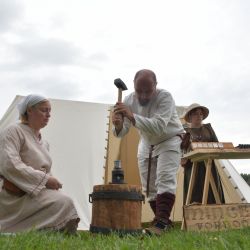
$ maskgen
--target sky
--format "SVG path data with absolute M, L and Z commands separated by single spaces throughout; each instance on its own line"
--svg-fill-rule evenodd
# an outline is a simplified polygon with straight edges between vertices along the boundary
M 169 90 L 174 98 L 177 106 L 187 106 L 194 102 L 209 107 L 210 115 L 204 122 L 210 122 L 221 142 L 231 142 L 236 146 L 240 144 L 250 144 L 250 118 L 249 114 L 250 100 L 250 28 L 250 0 L 126 0 L 0 0 L 0 119 L 16 95 L 41 94 L 51 98 L 114 104 L 117 99 L 117 89 L 114 85 L 114 79 L 121 78 L 126 84 L 128 88 L 124 95 L 133 91 L 133 77 L 137 71 L 144 68 L 153 70 L 157 74 L 158 87 Z M 250 160 L 238 160 L 232 162 L 239 173 L 250 173 Z

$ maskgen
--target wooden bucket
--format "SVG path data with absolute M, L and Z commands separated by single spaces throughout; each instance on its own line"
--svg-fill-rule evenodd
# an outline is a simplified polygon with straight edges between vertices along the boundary
M 102 233 L 107 234 L 111 232 L 117 232 L 122 234 L 133 233 L 141 233 L 141 223 L 142 205 L 142 201 L 144 201 L 144 196 L 141 192 L 141 186 L 122 184 L 110 184 L 108 185 L 98 185 L 94 186 L 93 193 L 89 195 L 89 200 L 92 204 L 92 219 L 90 227 L 90 231 L 94 233 Z

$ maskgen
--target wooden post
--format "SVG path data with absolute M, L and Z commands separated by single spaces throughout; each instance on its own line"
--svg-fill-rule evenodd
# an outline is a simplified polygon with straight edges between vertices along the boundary
M 195 183 L 195 178 L 197 171 L 197 162 L 193 162 L 191 174 L 190 180 L 189 184 L 188 191 L 185 204 L 187 205 L 190 204 L 191 199 L 192 195 L 193 188 Z
M 205 179 L 203 192 L 202 203 L 203 205 L 207 204 L 208 193 L 209 187 L 209 182 L 211 174 L 212 160 L 210 157 L 209 159 L 205 161 L 206 170 Z

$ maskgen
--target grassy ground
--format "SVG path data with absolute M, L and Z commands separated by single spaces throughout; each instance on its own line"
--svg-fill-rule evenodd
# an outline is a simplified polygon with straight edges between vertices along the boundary
M 198 250 L 209 249 L 209 250 L 216 249 L 230 249 L 234 250 L 241 249 L 250 249 L 250 228 L 247 228 L 239 230 L 233 230 L 218 232 L 201 233 L 195 232 L 186 232 L 176 228 L 160 237 L 152 237 L 143 235 L 133 236 L 128 235 L 121 237 L 115 234 L 112 234 L 108 236 L 99 234 L 98 235 L 94 235 L 88 232 L 78 232 L 76 236 L 68 236 L 61 233 L 37 232 L 22 233 L 14 235 L 0 235 L 0 249 L 12 250 L 40 250 L 49 249 L 47 250 L 60 249 L 60 250 L 67 249 L 88 249 L 95 250 L 117 249 L 122 250 L 143 249 L 149 249 L 156 250 L 154 249 L 179 250 L 177 249 L 185 250 L 200 249 Z

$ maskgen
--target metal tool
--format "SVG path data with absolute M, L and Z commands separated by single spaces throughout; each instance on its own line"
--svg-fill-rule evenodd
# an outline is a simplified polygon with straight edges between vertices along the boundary
M 124 172 L 121 166 L 121 162 L 120 160 L 116 160 L 115 162 L 114 160 L 114 169 L 112 171 L 112 184 L 124 184 Z M 122 91 L 127 90 L 127 86 L 125 84 L 120 78 L 118 78 L 114 80 L 114 83 L 118 89 L 118 102 L 122 102 Z M 121 114 L 120 114 L 121 116 L 123 115 Z
M 121 102 L 122 100 L 122 91 L 127 90 L 127 87 L 123 81 L 119 78 L 118 78 L 114 80 L 114 84 L 117 86 L 118 90 L 118 102 Z
M 124 184 L 124 172 L 121 166 L 121 161 L 119 160 L 115 160 L 114 163 L 114 167 L 112 171 L 112 184 Z

